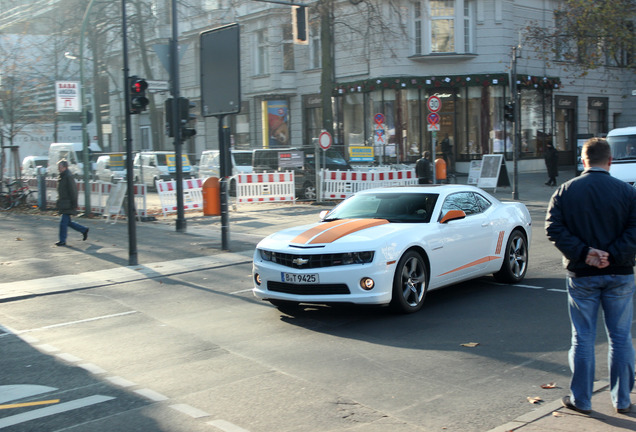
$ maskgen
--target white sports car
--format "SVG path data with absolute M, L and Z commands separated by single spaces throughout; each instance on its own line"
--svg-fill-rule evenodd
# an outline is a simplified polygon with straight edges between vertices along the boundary
M 362 191 L 347 199 L 325 214 L 319 223 L 285 229 L 265 238 L 256 247 L 253 262 L 254 295 L 282 309 L 296 306 L 302 303 L 322 303 L 390 304 L 397 311 L 411 313 L 421 309 L 427 291 L 490 274 L 500 282 L 519 283 L 525 276 L 528 264 L 528 249 L 531 238 L 531 217 L 524 203 L 502 202 L 479 188 L 465 185 L 419 186 L 393 187 Z

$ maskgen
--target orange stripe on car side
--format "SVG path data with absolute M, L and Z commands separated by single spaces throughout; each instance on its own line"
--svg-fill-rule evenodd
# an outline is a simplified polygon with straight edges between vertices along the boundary
M 350 221 L 350 219 L 344 219 L 342 220 L 333 221 L 320 224 L 300 234 L 292 240 L 292 243 L 297 243 L 304 244 L 314 237 L 327 230 L 331 229 L 336 226 L 346 223 Z
M 477 265 L 494 260 L 498 259 L 501 257 L 493 256 L 489 256 L 482 258 L 475 261 L 459 267 L 455 269 L 449 271 L 445 273 L 438 275 L 442 276 L 471 267 Z
M 338 239 L 355 232 L 369 228 L 389 223 L 389 220 L 379 219 L 356 219 L 354 220 L 350 220 L 348 223 L 336 226 L 332 229 L 326 231 L 312 239 L 309 243 L 311 244 L 322 243 L 330 243 Z
M 500 231 L 499 234 L 497 245 L 495 253 L 498 255 L 501 253 L 501 249 L 503 244 L 504 234 L 505 236 L 505 231 Z

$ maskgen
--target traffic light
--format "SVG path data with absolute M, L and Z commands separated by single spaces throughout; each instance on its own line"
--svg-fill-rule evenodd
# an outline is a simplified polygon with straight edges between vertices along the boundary
M 181 135 L 182 141 L 195 135 L 196 135 L 196 130 L 193 128 L 189 128 L 188 126 L 190 122 L 196 119 L 196 115 L 189 111 L 197 105 L 189 100 L 189 99 L 181 97 L 179 100 L 179 112 L 181 127 Z
M 304 6 L 292 6 L 292 16 L 293 38 L 295 44 L 308 45 L 307 28 L 307 8 Z
M 514 123 L 515 119 L 515 107 L 514 103 L 507 103 L 504 107 L 504 118 L 509 121 Z
M 166 135 L 169 137 L 174 137 L 173 114 L 173 100 L 174 99 L 170 98 L 165 101 L 164 107 L 165 117 L 165 121 Z
M 133 76 L 129 78 L 130 106 L 130 114 L 139 114 L 144 111 L 145 111 L 149 102 L 148 98 L 146 96 L 146 89 L 149 87 L 145 79 Z

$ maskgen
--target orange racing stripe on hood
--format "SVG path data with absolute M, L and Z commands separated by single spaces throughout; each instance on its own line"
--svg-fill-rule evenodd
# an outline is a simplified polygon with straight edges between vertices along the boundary
M 321 243 L 330 243 L 349 234 L 365 229 L 389 223 L 386 219 L 345 219 L 342 220 L 324 223 L 310 229 L 299 235 L 291 241 L 294 243 L 314 244 Z

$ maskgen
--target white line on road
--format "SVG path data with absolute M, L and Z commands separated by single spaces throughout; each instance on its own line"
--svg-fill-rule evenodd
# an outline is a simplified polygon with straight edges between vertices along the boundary
M 77 363 L 81 361 L 82 361 L 82 359 L 78 357 L 68 353 L 59 353 L 61 354 L 57 354 L 57 357 L 67 362 L 72 363 Z
M 8 427 L 28 421 L 45 417 L 93 405 L 115 399 L 114 397 L 98 395 L 88 397 L 43 408 L 34 410 L 0 419 L 0 428 Z
M 137 384 L 124 378 L 117 376 L 110 376 L 112 377 L 107 377 L 105 378 L 114 384 L 121 387 L 129 387 L 136 386 Z
M 206 423 L 210 425 L 211 425 L 225 432 L 249 432 L 249 431 L 233 424 L 224 420 L 214 420 Z
M 252 291 L 251 287 L 250 289 L 247 289 L 233 292 L 229 293 L 232 295 L 239 294 L 247 292 L 251 292 Z
M 101 316 L 74 321 L 63 323 L 55 324 L 38 328 L 25 330 L 14 330 L 14 334 L 20 334 L 37 331 L 55 328 L 73 325 L 89 322 L 106 319 L 118 317 L 137 313 L 139 312 L 134 310 L 120 313 Z
M 200 418 L 209 416 L 210 414 L 206 412 L 186 404 L 176 404 L 169 407 L 173 409 L 181 412 L 194 418 Z
M 79 364 L 78 366 L 93 374 L 102 374 L 106 373 L 106 370 L 94 364 L 90 363 L 85 363 L 83 364 Z
M 567 290 L 563 289 L 546 289 L 549 291 L 558 292 L 567 293 Z

